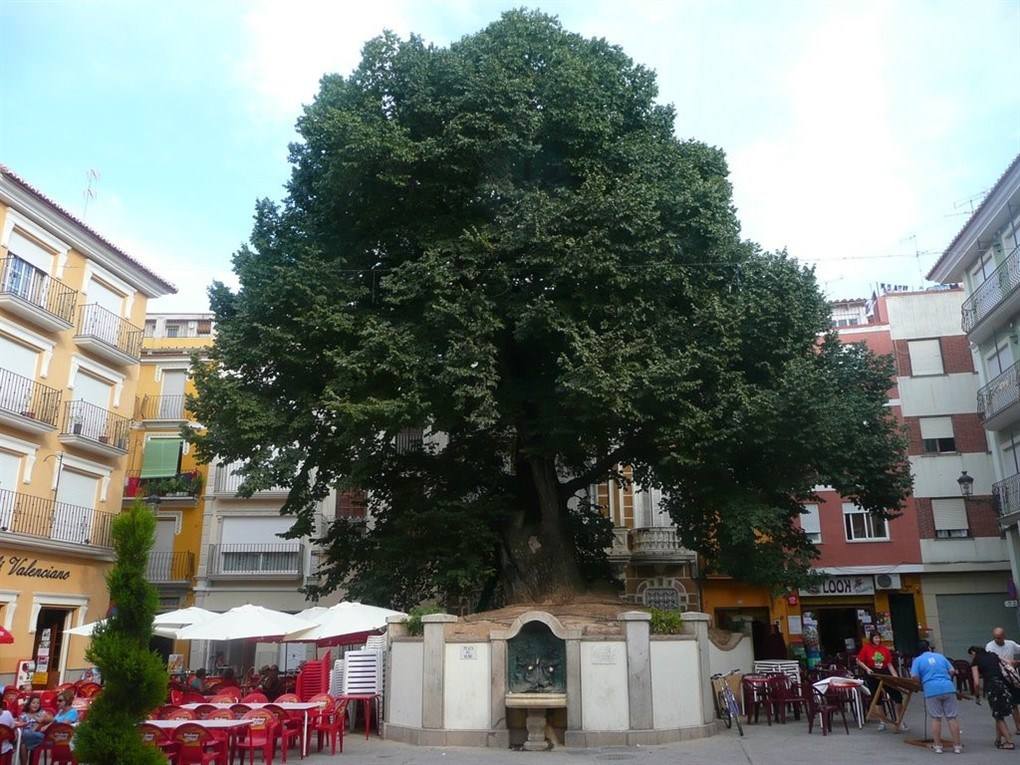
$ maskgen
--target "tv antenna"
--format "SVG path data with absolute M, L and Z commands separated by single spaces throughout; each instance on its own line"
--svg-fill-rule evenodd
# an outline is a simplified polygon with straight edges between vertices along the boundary
M 87 184 L 86 189 L 83 190 L 83 207 L 82 218 L 84 219 L 87 214 L 89 202 L 95 199 L 98 193 L 95 187 L 97 186 L 100 179 L 100 174 L 98 170 L 94 169 L 89 169 L 86 174 Z
M 976 203 L 980 203 L 987 195 L 990 189 L 986 189 L 974 194 L 967 198 L 953 203 L 954 212 L 946 215 L 946 217 L 965 215 L 972 215 L 976 208 Z

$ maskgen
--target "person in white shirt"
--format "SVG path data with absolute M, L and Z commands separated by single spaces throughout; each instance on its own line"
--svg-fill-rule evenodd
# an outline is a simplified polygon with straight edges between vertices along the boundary
M 997 627 L 992 631 L 993 639 L 986 644 L 985 650 L 996 655 L 1001 659 L 1013 665 L 1018 664 L 1016 656 L 1020 652 L 1020 644 L 1006 638 L 1005 630 L 1001 627 Z M 1020 735 L 1020 690 L 1010 688 L 1013 704 L 1013 718 L 1016 732 Z
M 15 725 L 15 721 L 13 715 L 5 708 L 0 713 L 0 725 L 4 725 L 13 729 Z M 6 754 L 12 752 L 14 747 L 9 741 L 4 741 L 0 750 L 0 754 Z
M 1006 638 L 1005 631 L 1002 627 L 996 627 L 993 631 L 993 639 L 986 644 L 985 650 L 995 654 L 1001 659 L 1003 659 L 1013 664 L 1017 663 L 1015 656 L 1020 650 L 1020 644 Z

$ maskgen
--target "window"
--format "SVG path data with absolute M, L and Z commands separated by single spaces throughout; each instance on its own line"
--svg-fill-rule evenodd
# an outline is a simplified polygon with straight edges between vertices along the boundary
M 851 503 L 844 503 L 843 508 L 846 538 L 847 541 L 887 541 L 889 538 L 886 520 L 862 509 Z
M 181 330 L 181 323 L 168 321 L 165 324 L 165 337 L 178 337 L 182 335 Z
M 154 337 L 156 324 L 155 320 L 146 320 L 144 326 L 144 337 Z
M 939 339 L 930 339 L 928 340 L 916 340 L 908 341 L 908 349 L 911 366 L 911 376 L 937 375 L 944 374 L 940 344 Z
M 994 252 L 990 249 L 979 256 L 977 261 L 972 269 L 970 273 L 972 282 L 970 286 L 971 290 L 975 289 L 983 283 L 994 271 L 996 267 L 994 259 Z
M 199 336 L 207 336 L 211 334 L 211 328 L 212 324 L 211 320 L 198 320 L 196 328 L 196 334 Z
M 348 490 L 350 491 L 339 492 L 336 497 L 336 518 L 343 518 L 354 521 L 365 521 L 367 513 L 367 497 L 364 491 L 356 490 Z
M 950 452 L 955 452 L 956 448 L 951 417 L 923 417 L 919 420 L 923 449 L 926 454 L 934 454 Z
M 396 435 L 396 449 L 398 453 L 404 454 L 422 450 L 424 443 L 424 432 L 422 428 L 404 428 Z
M 932 499 L 932 508 L 936 537 L 941 539 L 967 537 L 970 535 L 965 503 L 963 498 L 948 498 L 946 499 Z
M 817 544 L 822 541 L 821 535 L 819 509 L 817 505 L 813 504 L 803 505 L 803 511 L 800 517 L 801 527 L 811 542 Z

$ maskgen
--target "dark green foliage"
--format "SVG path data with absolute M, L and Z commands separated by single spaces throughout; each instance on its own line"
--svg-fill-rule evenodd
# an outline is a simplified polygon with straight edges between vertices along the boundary
M 145 576 L 149 551 L 154 543 L 155 520 L 151 511 L 139 502 L 113 521 L 112 532 L 117 561 L 106 576 L 113 612 L 105 624 L 95 630 L 86 658 L 98 667 L 104 680 L 103 690 L 93 703 L 86 719 L 79 727 L 76 736 L 76 757 L 80 763 L 132 765 L 164 765 L 167 759 L 157 749 L 143 745 L 136 726 L 165 700 L 167 692 L 167 673 L 160 657 L 149 649 L 153 620 L 157 606 L 157 594 Z
M 444 612 L 440 606 L 419 606 L 411 609 L 408 613 L 408 619 L 406 624 L 408 635 L 413 636 L 421 636 L 424 632 L 424 625 L 422 619 L 425 615 Z
M 650 630 L 651 634 L 681 634 L 683 631 L 683 620 L 682 615 L 679 611 L 674 611 L 652 608 L 650 611 L 651 615 Z
M 234 256 L 240 291 L 217 285 L 210 291 L 219 331 L 209 362 L 194 368 L 199 397 L 190 404 L 209 432 L 192 436 L 205 459 L 248 460 L 247 490 L 286 484 L 297 536 L 311 530 L 315 503 L 336 484 L 368 490 L 374 526 L 338 521 L 326 535 L 321 590 L 344 586 L 354 597 L 406 607 L 436 596 L 474 595 L 483 604 L 567 596 L 602 574 L 610 530 L 583 492 L 627 463 L 642 484 L 661 488 L 684 540 L 727 572 L 768 585 L 793 585 L 802 578 L 815 549 L 791 523 L 815 484 L 830 484 L 877 512 L 895 512 L 910 484 L 901 439 L 884 407 L 889 369 L 865 351 L 817 341 L 828 326 L 828 309 L 810 270 L 740 239 L 723 152 L 673 135 L 674 109 L 656 104 L 656 77 L 609 43 L 570 34 L 542 13 L 515 11 L 445 49 L 387 34 L 366 44 L 361 64 L 351 76 L 328 75 L 297 125 L 302 140 L 291 148 L 293 171 L 285 204 L 258 203 L 252 242 Z M 401 429 L 421 426 L 447 436 L 418 450 L 397 447 Z

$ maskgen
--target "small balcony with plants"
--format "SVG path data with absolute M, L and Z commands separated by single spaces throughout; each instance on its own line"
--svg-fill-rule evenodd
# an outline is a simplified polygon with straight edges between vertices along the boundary
M 203 486 L 203 477 L 198 470 L 178 472 L 171 475 L 151 476 L 144 476 L 141 471 L 129 471 L 126 476 L 123 497 L 125 503 L 130 504 L 139 499 L 143 502 L 178 505 L 194 505 L 201 493 Z
M 60 391 L 17 374 L 7 369 L 0 368 L 0 421 L 20 430 L 46 433 L 56 429 L 59 411 Z
M 52 332 L 64 331 L 72 326 L 78 292 L 57 279 L 51 277 L 40 269 L 12 253 L 0 260 L 0 307 L 45 330 Z
M 59 438 L 60 442 L 68 446 L 76 447 L 100 456 L 117 457 L 127 454 L 130 419 L 83 400 L 79 400 L 65 402 L 64 416 Z

